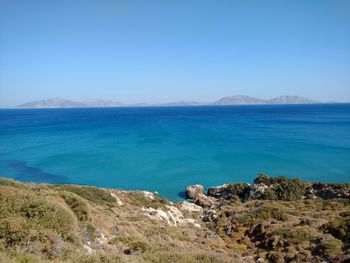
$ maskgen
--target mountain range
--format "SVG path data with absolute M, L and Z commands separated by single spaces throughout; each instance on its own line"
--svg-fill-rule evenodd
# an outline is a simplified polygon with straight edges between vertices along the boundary
M 25 103 L 17 106 L 17 108 L 67 108 L 90 107 L 111 107 L 134 106 L 188 106 L 211 105 L 238 105 L 261 104 L 303 104 L 318 103 L 317 101 L 309 99 L 304 97 L 298 96 L 282 96 L 270 99 L 263 99 L 242 95 L 237 95 L 233 96 L 227 96 L 213 102 L 182 101 L 166 103 L 150 103 L 128 104 L 116 101 L 108 100 L 96 99 L 98 100 L 81 101 L 77 102 L 77 101 L 68 100 L 56 97 L 43 100 Z

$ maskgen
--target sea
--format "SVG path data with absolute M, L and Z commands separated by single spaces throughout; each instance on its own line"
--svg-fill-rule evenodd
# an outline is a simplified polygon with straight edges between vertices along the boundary
M 188 184 L 201 184 L 207 187 L 232 182 L 246 182 L 251 183 L 260 171 L 273 176 L 299 177 L 309 181 L 340 182 L 350 182 L 350 104 L 308 104 L 306 105 L 251 105 L 227 106 L 158 107 L 79 108 L 61 109 L 0 109 L 0 176 L 27 182 L 62 184 L 78 184 L 102 187 L 155 191 L 162 197 L 177 200 L 184 198 L 184 190 Z

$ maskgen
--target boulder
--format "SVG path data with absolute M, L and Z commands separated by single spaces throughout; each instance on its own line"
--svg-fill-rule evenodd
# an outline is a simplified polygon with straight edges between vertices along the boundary
M 194 199 L 196 198 L 198 194 L 203 194 L 204 190 L 204 187 L 201 185 L 197 184 L 195 185 L 191 185 L 187 187 L 185 193 L 187 198 Z
M 263 183 L 254 183 L 251 187 L 249 197 L 249 199 L 259 199 L 263 197 L 266 189 L 269 187 Z
M 202 194 L 199 194 L 195 197 L 194 202 L 196 205 L 207 208 L 207 207 L 211 207 L 216 201 L 216 199 L 212 197 L 207 196 L 201 193 Z

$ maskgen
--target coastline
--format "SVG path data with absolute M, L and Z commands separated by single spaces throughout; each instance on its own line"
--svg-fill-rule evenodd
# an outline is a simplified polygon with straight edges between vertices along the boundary
M 100 188 L 89 186 L 22 183 L 8 179 L 0 179 L 0 239 L 1 243 L 0 252 L 2 258 L 10 260 L 25 258 L 30 262 L 44 262 L 48 261 L 63 262 L 162 262 L 166 261 L 179 262 L 286 262 L 293 260 L 300 262 L 318 262 L 323 260 L 335 262 L 342 262 L 350 259 L 349 247 L 350 203 L 350 184 L 309 183 L 296 178 L 272 177 L 260 174 L 252 184 L 236 183 L 212 187 L 205 194 L 201 185 L 193 185 L 186 188 L 187 201 L 174 202 L 158 197 L 157 193 L 145 191 L 127 191 L 119 189 Z

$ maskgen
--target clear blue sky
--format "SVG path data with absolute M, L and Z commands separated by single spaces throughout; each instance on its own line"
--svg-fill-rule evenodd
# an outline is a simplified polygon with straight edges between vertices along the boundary
M 350 101 L 350 0 L 293 0 L 289 1 L 253 0 L 230 1 L 180 0 L 167 1 L 97 0 L 77 0 L 35 1 L 0 0 L 0 107 L 7 107 L 30 101 L 56 96 L 76 100 L 103 98 L 130 103 L 187 100 L 211 101 L 227 95 L 243 94 L 265 98 L 288 94 L 305 96 L 320 100 Z

